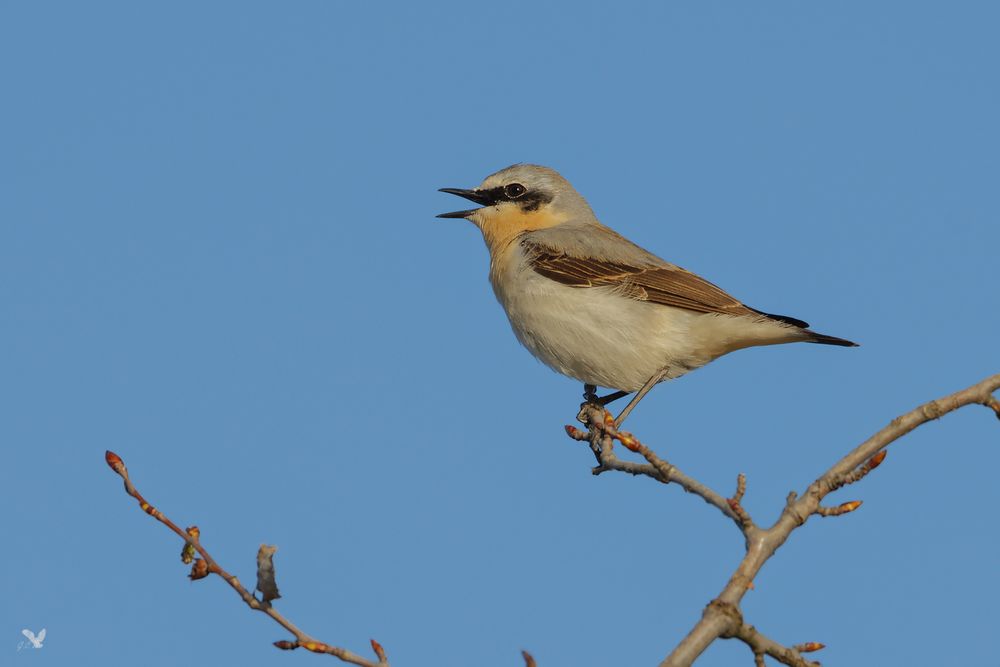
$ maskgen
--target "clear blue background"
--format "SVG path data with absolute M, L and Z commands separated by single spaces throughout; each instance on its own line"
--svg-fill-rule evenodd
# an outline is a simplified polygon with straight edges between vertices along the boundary
M 745 505 L 762 524 L 775 519 L 790 488 L 799 490 L 866 436 L 906 409 L 1000 371 L 998 288 L 999 12 L 995 3 L 862 2 L 546 3 L 352 3 L 325 1 L 287 3 L 5 2 L 0 10 L 0 234 L 2 521 L 0 663 L 14 665 L 316 664 L 326 658 L 279 652 L 269 642 L 288 636 L 268 618 L 249 611 L 219 579 L 188 583 L 177 538 L 140 512 L 102 461 L 106 447 L 121 453 L 141 491 L 181 525 L 199 524 L 208 549 L 249 584 L 259 543 L 278 544 L 279 609 L 315 637 L 365 653 L 369 636 L 383 642 L 394 665 L 519 665 L 525 647 L 542 665 L 655 665 L 692 626 L 743 555 L 741 535 L 714 510 L 679 490 L 620 475 L 591 476 L 592 455 L 561 432 L 575 417 L 581 387 L 538 364 L 516 343 L 486 281 L 487 254 L 473 225 L 432 217 L 459 205 L 437 187 L 469 187 L 510 162 L 529 161 L 557 167 L 586 195 L 602 220 L 671 261 L 699 272 L 757 308 L 806 318 L 820 331 L 861 341 L 857 350 L 804 345 L 744 351 L 654 391 L 629 423 L 637 435 L 681 468 L 728 495 L 740 470 L 750 478 Z M 810 521 L 768 564 L 744 602 L 747 619 L 781 642 L 823 641 L 824 664 L 994 664 L 999 587 L 995 495 L 1000 423 L 974 406 L 919 431 L 893 447 L 883 469 L 831 501 L 865 500 L 851 517 Z M 719 641 L 703 656 L 703 665 L 751 664 L 744 645 Z M 49 629 L 44 649 L 17 651 L 21 628 Z

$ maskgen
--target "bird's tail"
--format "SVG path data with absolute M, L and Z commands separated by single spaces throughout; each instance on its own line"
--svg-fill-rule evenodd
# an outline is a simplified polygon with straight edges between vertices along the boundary
M 811 336 L 806 341 L 813 343 L 831 345 L 850 347 L 858 347 L 859 344 L 842 338 L 831 336 L 807 330 L 806 332 Z
M 859 344 L 845 339 L 818 333 L 808 329 L 809 325 L 807 322 L 788 316 L 766 313 L 752 309 L 756 312 L 768 318 L 802 329 L 809 337 L 805 339 L 808 342 L 820 344 L 832 345 L 850 347 L 857 347 Z

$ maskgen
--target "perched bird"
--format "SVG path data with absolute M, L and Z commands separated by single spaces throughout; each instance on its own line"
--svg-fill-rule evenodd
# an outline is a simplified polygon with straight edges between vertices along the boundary
M 617 421 L 621 421 L 649 389 L 662 380 L 676 378 L 730 352 L 747 347 L 797 342 L 852 346 L 857 343 L 808 330 L 808 323 L 791 317 L 770 314 L 751 308 L 703 278 L 657 257 L 600 223 L 585 199 L 555 169 L 519 163 L 492 174 L 474 189 L 444 188 L 440 190 L 476 202 L 481 208 L 439 214 L 438 218 L 465 218 L 480 228 L 490 253 L 489 279 L 519 341 L 537 358 L 557 372 L 585 383 L 585 397 L 596 401 L 596 386 L 619 390 L 601 402 L 639 392 Z

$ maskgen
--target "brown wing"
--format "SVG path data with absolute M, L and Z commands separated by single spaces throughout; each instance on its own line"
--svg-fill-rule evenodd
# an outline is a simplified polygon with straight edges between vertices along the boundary
M 522 243 L 527 253 L 531 267 L 539 274 L 563 284 L 576 287 L 614 286 L 620 288 L 622 294 L 634 299 L 706 313 L 719 313 L 735 315 L 758 315 L 763 314 L 746 306 L 718 287 L 690 272 L 675 266 L 637 267 L 624 263 L 600 260 L 592 257 L 575 257 L 555 250 L 550 247 L 525 239 Z

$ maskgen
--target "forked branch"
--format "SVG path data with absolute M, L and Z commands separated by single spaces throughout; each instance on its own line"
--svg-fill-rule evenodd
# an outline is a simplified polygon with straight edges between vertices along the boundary
M 258 580 L 262 595 L 261 600 L 245 588 L 235 576 L 230 574 L 220 566 L 200 543 L 200 532 L 195 525 L 184 531 L 156 508 L 146 501 L 134 486 L 124 463 L 117 454 L 107 450 L 105 457 L 107 465 L 123 479 L 126 492 L 137 500 L 142 510 L 160 522 L 186 542 L 181 555 L 182 562 L 192 566 L 189 576 L 192 580 L 202 579 L 210 574 L 217 574 L 230 586 L 251 609 L 265 613 L 294 636 L 295 640 L 280 640 L 273 643 L 276 647 L 286 650 L 303 648 L 313 652 L 331 655 L 345 662 L 365 667 L 390 667 L 385 652 L 378 642 L 371 640 L 372 649 L 376 655 L 376 660 L 371 660 L 346 649 L 330 645 L 315 639 L 299 629 L 273 607 L 270 601 L 278 597 L 271 558 L 274 549 L 263 545 L 258 556 Z
M 829 508 L 821 504 L 828 494 L 845 486 L 859 482 L 885 460 L 886 447 L 919 426 L 967 405 L 978 404 L 988 407 L 1000 420 L 1000 401 L 993 395 L 1000 387 L 1000 373 L 965 389 L 922 405 L 895 419 L 850 452 L 813 482 L 801 496 L 791 491 L 785 507 L 775 524 L 765 530 L 756 526 L 742 505 L 747 479 L 740 473 L 734 495 L 728 499 L 664 461 L 631 434 L 617 431 L 612 418 L 599 404 L 587 403 L 582 406 L 578 418 L 588 430 L 567 426 L 565 431 L 574 439 L 588 442 L 598 462 L 593 474 L 612 470 L 647 476 L 664 483 L 675 482 L 685 490 L 699 496 L 736 523 L 746 537 L 746 554 L 722 591 L 705 609 L 701 619 L 659 667 L 684 667 L 692 664 L 711 643 L 720 638 L 736 638 L 747 644 L 753 652 L 755 664 L 763 664 L 765 654 L 784 664 L 800 667 L 817 665 L 800 654 L 821 649 L 823 644 L 812 642 L 786 647 L 764 636 L 743 621 L 740 602 L 762 567 L 795 530 L 815 515 L 826 517 L 840 516 L 857 510 L 863 502 L 855 499 Z M 618 459 L 612 446 L 615 441 L 642 455 L 649 464 L 639 464 Z

